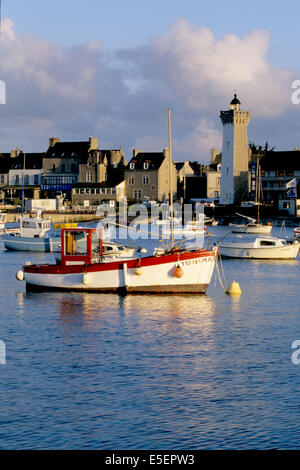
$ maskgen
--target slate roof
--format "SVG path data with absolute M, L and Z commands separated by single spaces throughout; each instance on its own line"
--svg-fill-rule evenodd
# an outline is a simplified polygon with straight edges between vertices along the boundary
M 45 158 L 77 158 L 81 161 L 86 161 L 89 153 L 90 145 L 90 141 L 85 141 L 81 142 L 57 142 L 52 146 L 49 147 L 45 154 Z
M 300 151 L 295 150 L 291 151 L 275 151 L 269 152 L 264 156 L 260 160 L 260 164 L 262 169 L 267 171 L 279 169 L 283 169 L 300 170 Z
M 11 165 L 11 160 L 10 153 L 0 153 L 0 173 L 8 173 Z
M 25 169 L 42 169 L 43 165 L 43 158 L 45 154 L 46 153 L 29 153 L 25 152 L 25 165 Z M 20 151 L 20 154 L 16 157 L 10 157 L 10 169 L 23 169 L 24 167 L 24 153 Z
M 127 170 L 130 170 L 130 163 L 135 163 L 135 170 L 144 170 L 144 164 L 146 161 L 149 165 L 148 170 L 155 170 L 159 169 L 164 160 L 164 153 L 162 152 L 151 153 L 149 152 L 140 152 L 130 160 L 130 161 L 126 167 Z

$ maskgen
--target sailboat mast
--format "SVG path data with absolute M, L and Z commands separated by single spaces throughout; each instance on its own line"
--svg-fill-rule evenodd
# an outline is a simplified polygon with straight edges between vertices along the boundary
M 257 222 L 259 225 L 259 217 L 260 213 L 259 215 L 260 199 L 260 167 L 258 164 L 258 180 L 257 197 Z
M 173 218 L 173 188 L 172 167 L 172 152 L 171 131 L 171 126 L 170 109 L 168 109 L 168 127 L 169 147 L 169 178 L 170 182 L 169 195 L 170 210 L 171 226 L 171 247 L 173 247 L 174 243 L 174 239 Z

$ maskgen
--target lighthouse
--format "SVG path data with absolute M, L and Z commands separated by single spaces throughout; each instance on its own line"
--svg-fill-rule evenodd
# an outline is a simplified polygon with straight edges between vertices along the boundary
M 248 150 L 247 129 L 250 119 L 250 111 L 240 109 L 241 104 L 235 93 L 234 97 L 230 103 L 229 110 L 221 111 L 220 116 L 223 127 L 223 139 L 222 156 L 221 179 L 220 204 L 228 204 L 239 203 L 248 193 Z

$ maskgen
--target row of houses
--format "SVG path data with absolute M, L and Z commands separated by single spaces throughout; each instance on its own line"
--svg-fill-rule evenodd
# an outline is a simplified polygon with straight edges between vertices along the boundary
M 49 141 L 49 147 L 45 152 L 37 153 L 25 153 L 18 149 L 14 149 L 9 153 L 0 153 L 0 200 L 20 200 L 23 194 L 26 199 L 37 199 L 54 198 L 61 194 L 74 205 L 97 205 L 104 201 L 114 200 L 118 201 L 125 196 L 131 201 L 155 200 L 162 202 L 168 200 L 170 183 L 169 153 L 167 147 L 161 152 L 143 152 L 139 150 L 133 150 L 132 158 L 127 163 L 122 148 L 110 150 L 100 149 L 97 138 L 91 137 L 85 142 L 62 142 L 56 137 L 51 137 Z M 212 160 L 211 165 L 203 166 L 196 162 L 186 162 L 171 162 L 173 197 L 210 197 L 211 191 L 214 197 L 218 197 L 220 170 Z
M 85 142 L 62 142 L 56 137 L 51 137 L 47 151 L 39 153 L 25 153 L 17 148 L 8 153 L 0 153 L 0 197 L 1 201 L 20 200 L 23 194 L 26 199 L 37 199 L 54 198 L 61 194 L 74 205 L 97 205 L 104 201 L 113 200 L 117 201 L 126 196 L 129 201 L 155 200 L 162 202 L 169 199 L 170 178 L 169 155 L 167 147 L 160 152 L 145 152 L 135 149 L 128 163 L 122 149 L 100 149 L 97 138 L 91 137 Z M 294 177 L 300 182 L 300 151 L 296 149 L 292 151 L 273 151 L 258 153 L 248 150 L 248 187 L 242 196 L 243 200 L 253 199 L 253 174 L 256 173 L 255 166 L 258 162 L 261 170 L 261 198 L 266 202 L 271 202 L 278 206 L 279 202 L 286 200 L 286 183 Z M 172 190 L 174 198 L 188 200 L 194 198 L 220 200 L 222 154 L 217 149 L 211 149 L 210 164 L 202 165 L 198 161 L 172 162 Z M 297 192 L 300 194 L 300 186 Z

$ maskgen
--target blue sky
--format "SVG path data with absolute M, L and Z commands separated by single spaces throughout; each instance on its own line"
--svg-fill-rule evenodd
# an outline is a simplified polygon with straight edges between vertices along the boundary
M 122 145 L 129 158 L 133 148 L 141 147 L 145 150 L 157 150 L 167 144 L 165 119 L 167 106 L 172 108 L 172 114 L 175 158 L 206 161 L 211 147 L 221 147 L 222 129 L 219 120 L 219 111 L 227 106 L 236 88 L 244 108 L 250 109 L 252 116 L 248 131 L 249 140 L 263 143 L 267 140 L 278 149 L 300 147 L 299 107 L 291 103 L 291 82 L 300 78 L 300 60 L 298 38 L 300 4 L 295 1 L 254 1 L 246 3 L 239 1 L 153 0 L 149 2 L 133 0 L 121 1 L 79 0 L 2 0 L 2 11 L 4 36 L 0 45 L 0 79 L 4 79 L 7 87 L 7 104 L 0 107 L 3 152 L 20 145 L 29 151 L 47 148 L 48 139 L 53 133 L 63 140 L 83 140 L 94 134 L 105 147 Z

